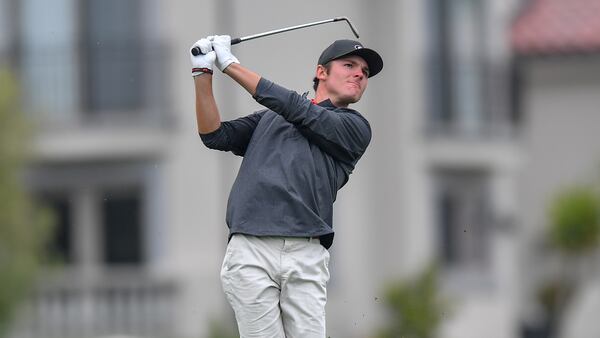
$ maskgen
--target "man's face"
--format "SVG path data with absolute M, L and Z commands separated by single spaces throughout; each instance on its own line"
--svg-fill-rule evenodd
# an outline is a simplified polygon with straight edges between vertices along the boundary
M 363 93 L 367 87 L 368 81 L 369 69 L 367 64 L 364 59 L 358 56 L 353 55 L 331 61 L 329 72 L 322 66 L 318 66 L 317 75 L 320 81 L 319 86 L 323 86 L 332 102 L 336 105 L 345 107 L 349 104 L 354 103 L 359 101 Z

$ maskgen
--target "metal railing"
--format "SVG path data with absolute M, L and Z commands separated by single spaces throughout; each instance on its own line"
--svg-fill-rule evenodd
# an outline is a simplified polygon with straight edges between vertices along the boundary
M 45 283 L 38 288 L 24 307 L 15 325 L 11 338 L 75 338 L 98 337 L 117 335 L 126 335 L 140 337 L 174 337 L 174 312 L 177 289 L 173 282 L 165 281 L 153 281 L 140 274 L 128 274 L 119 276 L 111 275 L 104 276 L 101 280 L 92 281 L 76 280 L 63 280 L 53 283 Z
M 425 136 L 434 138 L 438 137 L 476 141 L 506 139 L 512 139 L 518 136 L 520 129 L 519 120 L 515 118 L 515 114 L 513 102 L 514 98 L 511 90 L 513 85 L 509 60 L 497 61 L 482 59 L 475 65 L 463 65 L 468 62 L 464 60 L 455 60 L 451 67 L 433 56 L 429 56 L 426 72 L 427 80 L 425 108 L 427 112 L 424 128 Z M 461 81 L 472 84 L 459 93 L 456 84 Z M 461 71 L 466 69 L 471 71 Z
M 45 47 L 43 59 L 24 46 L 20 46 L 19 52 L 13 55 L 15 67 L 13 69 L 18 76 L 20 84 L 24 110 L 46 123 L 57 124 L 79 125 L 100 120 L 104 123 L 114 122 L 120 125 L 125 119 L 137 124 L 151 121 L 161 123 L 168 105 L 168 86 L 165 82 L 164 75 L 167 62 L 167 50 L 164 44 L 135 41 L 127 43 L 112 43 Z

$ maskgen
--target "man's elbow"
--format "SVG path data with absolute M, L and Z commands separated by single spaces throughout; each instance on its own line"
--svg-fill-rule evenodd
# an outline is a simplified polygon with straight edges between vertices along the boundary
M 221 150 L 218 134 L 217 136 L 214 131 L 209 133 L 205 133 L 199 132 L 199 136 L 202 142 L 207 148 L 217 150 Z

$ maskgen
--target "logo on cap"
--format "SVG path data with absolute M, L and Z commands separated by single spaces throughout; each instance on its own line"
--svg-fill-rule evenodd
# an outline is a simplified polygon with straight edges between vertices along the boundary
M 360 45 L 354 45 L 354 49 L 359 49 L 364 48 Z

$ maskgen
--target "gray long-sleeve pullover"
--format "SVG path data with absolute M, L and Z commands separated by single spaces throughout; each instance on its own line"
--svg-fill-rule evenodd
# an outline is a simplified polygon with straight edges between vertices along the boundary
M 231 234 L 238 233 L 262 236 L 319 237 L 323 246 L 329 248 L 333 241 L 333 205 L 338 191 L 347 181 L 357 162 L 366 150 L 371 138 L 371 131 L 368 121 L 356 111 L 348 108 L 337 108 L 328 100 L 315 104 L 305 97 L 282 87 L 262 77 L 258 84 L 254 99 L 267 108 L 245 117 L 221 123 L 220 128 L 213 132 L 199 135 L 208 148 L 231 152 L 244 158 L 229 196 L 226 219 Z

